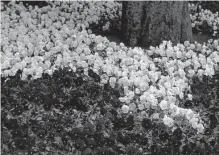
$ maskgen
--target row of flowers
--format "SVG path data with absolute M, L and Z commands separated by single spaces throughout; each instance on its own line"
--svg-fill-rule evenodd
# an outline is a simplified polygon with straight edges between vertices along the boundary
M 100 2 L 97 1 L 91 2 L 82 1 L 84 2 L 48 2 L 48 6 L 45 6 L 41 8 L 36 7 L 36 9 L 32 6 L 25 8 L 21 5 L 21 7 L 17 9 L 24 10 L 32 12 L 31 18 L 37 18 L 38 11 L 43 15 L 38 19 L 44 21 L 39 25 L 42 29 L 44 27 L 49 28 L 54 21 L 56 26 L 59 27 L 66 22 L 66 25 L 73 24 L 74 26 L 75 21 L 70 19 L 77 19 L 77 23 L 76 25 L 77 29 L 89 29 L 91 26 L 98 25 L 100 29 L 104 31 L 108 31 L 112 26 L 117 25 L 115 26 L 121 25 L 122 9 L 122 3 L 114 1 Z M 212 33 L 213 36 L 218 36 L 219 27 L 219 19 L 218 12 L 213 13 L 209 10 L 202 9 L 201 5 L 198 5 L 198 3 L 189 3 L 190 16 L 192 24 L 192 27 L 200 32 L 205 31 Z M 30 18 L 30 14 L 25 12 L 21 13 L 22 20 L 26 26 L 32 26 L 32 22 L 37 25 L 38 21 L 34 21 Z M 16 13 L 19 13 L 13 11 L 11 15 L 11 19 L 14 20 L 19 17 Z M 56 22 L 56 19 L 54 18 L 57 14 L 61 18 L 59 22 Z M 8 6 L 13 6 L 15 2 L 11 2 Z M 4 10 L 6 7 L 3 2 L 2 9 Z M 59 9 L 54 11 L 54 8 Z M 7 9 L 11 8 L 7 6 Z M 62 12 L 59 14 L 56 12 Z M 48 14 L 45 13 L 48 11 Z M 15 35 L 17 34 L 12 33 Z M 53 8 L 53 10 L 50 9 Z
M 152 108 L 159 113 L 163 113 L 164 117 L 158 119 L 163 119 L 164 123 L 170 127 L 174 127 L 174 123 L 183 123 L 174 121 L 179 117 L 185 117 L 190 124 L 201 133 L 204 129 L 204 125 L 198 114 L 190 109 L 186 109 L 178 107 L 179 98 L 182 99 L 186 91 L 189 91 L 189 81 L 194 75 L 198 74 L 199 76 L 206 75 L 212 76 L 219 62 L 219 52 L 218 40 L 211 41 L 207 44 L 191 44 L 188 42 L 174 46 L 169 42 L 164 41 L 159 47 L 151 47 L 149 51 L 139 48 L 128 48 L 122 43 L 118 45 L 101 36 L 97 36 L 86 30 L 91 23 L 97 22 L 99 18 L 92 18 L 96 12 L 98 17 L 102 15 L 99 8 L 114 8 L 118 4 L 114 2 L 97 2 L 81 4 L 83 2 L 74 2 L 74 6 L 72 4 L 56 2 L 46 7 L 40 8 L 26 8 L 21 4 L 15 6 L 12 1 L 2 13 L 2 46 L 3 52 L 1 52 L 2 70 L 2 76 L 6 77 L 15 75 L 18 69 L 22 70 L 22 79 L 25 80 L 29 75 L 33 75 L 34 79 L 42 77 L 43 72 L 52 75 L 55 70 L 60 67 L 70 66 L 75 71 L 80 67 L 84 68 L 84 72 L 86 76 L 91 67 L 95 74 L 100 76 L 102 85 L 109 82 L 112 88 L 117 84 L 124 87 L 124 94 L 119 100 L 125 104 L 121 109 L 126 113 L 138 109 L 142 111 L 148 108 Z M 73 14 L 65 13 L 61 10 L 74 7 Z M 114 13 L 108 11 L 109 13 L 116 14 L 117 9 L 113 9 Z M 86 9 L 86 5 L 94 9 Z M 192 98 L 192 94 L 188 94 L 188 98 Z M 86 18 L 81 17 L 87 12 Z M 89 21 L 88 24 L 82 24 L 85 21 Z M 81 14 L 80 10 L 87 10 Z M 46 15 L 45 10 L 50 10 Z
M 214 13 L 213 13 L 209 10 L 202 9 L 201 5 L 191 3 L 189 4 L 190 12 L 190 16 L 192 23 L 192 28 L 194 28 L 199 31 L 204 31 L 211 32 L 213 36 L 218 36 L 219 28 L 219 17 L 218 12 Z

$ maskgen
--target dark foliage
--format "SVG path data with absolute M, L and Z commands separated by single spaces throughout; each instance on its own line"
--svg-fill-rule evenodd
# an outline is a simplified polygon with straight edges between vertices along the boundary
M 146 129 L 147 130 L 151 129 L 152 127 L 152 123 L 150 119 L 146 118 L 145 117 L 142 121 L 142 127 Z
M 39 151 L 46 152 L 48 147 L 54 150 L 58 150 L 62 152 L 68 151 L 71 147 L 71 143 L 75 149 L 87 155 L 102 154 L 142 154 L 139 148 L 143 149 L 143 152 L 147 152 L 152 155 L 183 154 L 183 155 L 192 154 L 201 154 L 204 152 L 209 154 L 217 152 L 218 142 L 217 138 L 213 139 L 209 137 L 218 137 L 218 134 L 214 133 L 218 129 L 217 105 L 204 106 L 205 103 L 215 103 L 210 101 L 216 96 L 209 96 L 209 94 L 214 95 L 218 93 L 205 93 L 212 90 L 212 80 L 205 79 L 205 82 L 197 81 L 192 89 L 195 96 L 192 101 L 185 102 L 185 106 L 193 108 L 197 106 L 207 109 L 209 113 L 204 113 L 208 118 L 209 121 L 204 134 L 205 138 L 199 139 L 200 143 L 205 144 L 203 148 L 196 144 L 196 134 L 184 133 L 183 128 L 179 127 L 175 129 L 172 133 L 168 132 L 167 128 L 156 123 L 149 118 L 143 118 L 141 122 L 135 122 L 136 114 L 122 115 L 116 110 L 123 104 L 119 101 L 120 93 L 120 88 L 113 89 L 108 85 L 100 86 L 95 81 L 94 74 L 90 78 L 63 69 L 55 71 L 54 76 L 45 75 L 40 79 L 21 82 L 16 76 L 1 85 L 3 89 L 1 96 L 2 102 L 2 143 L 7 146 L 8 150 L 4 148 L 2 152 L 8 154 L 8 151 L 25 151 L 29 154 L 36 154 L 37 152 L 34 147 Z M 184 134 L 190 139 L 194 142 L 185 142 Z M 218 85 L 215 83 L 215 89 L 218 90 Z M 152 109 L 147 113 L 153 114 Z M 190 104 L 199 102 L 199 105 Z M 142 126 L 142 132 L 140 126 L 136 127 L 137 124 Z M 148 134 L 152 131 L 152 137 Z M 12 140 L 9 144 L 7 140 Z M 203 95 L 195 95 L 198 93 Z M 88 81 L 83 80 L 88 78 Z M 77 72 L 82 73 L 82 71 Z
M 175 140 L 181 140 L 182 138 L 182 130 L 179 128 L 178 128 L 174 130 L 172 135 L 172 139 Z

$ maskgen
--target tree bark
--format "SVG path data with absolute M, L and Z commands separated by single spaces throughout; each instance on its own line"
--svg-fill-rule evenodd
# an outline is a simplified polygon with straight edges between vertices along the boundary
M 122 28 L 123 40 L 125 44 L 132 47 L 135 46 L 147 47 L 152 46 L 156 46 L 160 44 L 164 40 L 171 40 L 174 44 L 188 40 L 188 41 L 192 41 L 192 30 L 188 5 L 188 2 L 184 1 L 185 2 L 169 1 L 139 1 L 123 1 L 122 18 Z

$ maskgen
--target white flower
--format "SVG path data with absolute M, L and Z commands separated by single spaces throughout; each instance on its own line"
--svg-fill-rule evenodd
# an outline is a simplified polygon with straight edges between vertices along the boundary
M 124 92 L 127 96 L 129 92 L 128 86 L 124 86 L 123 88 L 124 90 Z
M 157 119 L 158 121 L 159 117 L 159 113 L 154 113 L 153 115 L 152 113 L 152 118 L 155 119 Z
M 38 67 L 36 71 L 36 72 L 40 74 L 43 73 L 43 68 L 42 67 Z
M 172 86 L 170 82 L 168 81 L 164 83 L 164 85 L 167 90 L 171 88 Z
M 11 67 L 10 66 L 10 62 L 7 60 L 5 60 L 2 65 L 1 68 L 4 69 Z
M 101 77 L 101 79 L 103 79 L 108 81 L 109 79 L 109 78 L 106 74 L 102 74 Z
M 190 125 L 191 124 L 194 129 L 197 127 L 198 122 L 198 118 L 194 117 L 193 118 L 189 120 Z
M 127 87 L 129 84 L 128 78 L 125 76 L 124 77 L 119 79 L 119 83 L 122 85 Z
M 123 105 L 122 108 L 122 112 L 124 113 L 128 113 L 129 111 L 129 106 L 125 105 Z
M 44 72 L 48 73 L 51 77 L 53 73 L 53 71 L 51 69 L 49 69 Z
M 101 79 L 101 84 L 107 84 L 109 82 L 107 80 L 103 79 Z M 111 87 L 112 87 L 112 86 L 111 85 Z
M 87 57 L 86 57 L 85 53 L 81 53 L 80 56 L 80 60 L 82 61 L 86 61 Z
M 24 68 L 22 74 L 24 74 L 29 75 L 30 73 L 30 69 L 26 68 Z
M 147 99 L 146 95 L 141 95 L 140 97 L 140 101 L 146 101 Z
M 101 43 L 99 44 L 97 44 L 97 50 L 100 51 L 104 49 L 106 47 Z
M 184 44 L 184 46 L 189 46 L 190 45 L 189 41 L 185 41 Z
M 12 67 L 16 70 L 20 70 L 18 69 L 22 70 L 23 68 L 22 63 L 20 62 L 18 63 L 17 63 Z
M 83 50 L 79 47 L 78 46 L 76 50 L 77 54 L 81 54 Z
M 198 133 L 203 133 L 204 129 L 204 128 L 203 124 L 200 123 L 196 126 L 197 128 Z
M 175 107 L 174 111 L 173 109 L 172 111 L 171 117 L 172 115 L 172 117 L 176 117 L 180 115 L 180 108 L 176 106 Z
M 138 109 L 140 110 L 144 110 L 145 109 L 144 104 L 140 103 L 142 104 L 138 104 Z
M 167 56 L 166 55 L 166 54 L 165 50 L 159 49 L 161 50 L 158 50 L 160 55 L 163 57 Z
M 21 79 L 22 80 L 26 80 L 27 79 L 27 75 L 26 74 L 22 74 Z
M 140 90 L 137 88 L 136 87 L 135 92 L 136 94 L 140 94 Z
M 150 104 L 154 107 L 157 107 L 158 101 L 153 95 L 153 99 L 152 97 L 151 101 L 148 101 L 152 103 Z
M 218 40 L 214 40 L 214 42 L 213 42 L 215 49 L 219 44 Z
M 110 83 L 114 85 L 116 82 L 116 78 L 115 77 L 111 77 L 109 81 Z
M 89 55 L 91 52 L 89 48 L 84 48 L 84 53 L 87 55 Z
M 136 94 L 132 91 L 129 91 L 128 96 L 129 100 L 133 100 L 133 99 L 135 95 Z
M 162 110 L 167 110 L 169 107 L 169 105 L 167 101 L 166 100 L 162 100 L 159 105 Z
M 142 102 L 144 103 L 144 107 L 148 109 L 150 108 L 152 104 L 149 102 Z
M 125 102 L 126 101 L 126 97 L 121 97 L 119 98 L 120 102 Z
M 213 26 L 213 30 L 215 31 L 219 28 L 217 26 Z
M 136 110 L 136 104 L 135 103 L 131 103 L 129 106 L 129 110 L 134 111 L 132 110 Z
M 175 111 L 179 108 L 173 103 L 170 103 L 169 108 L 171 110 Z
M 204 73 L 204 70 L 203 69 L 199 69 L 197 75 L 199 76 L 197 77 L 202 77 Z
M 182 52 L 178 50 L 177 52 L 176 50 L 176 57 L 178 58 L 182 58 Z
M 193 118 L 194 117 L 194 113 L 190 108 L 186 113 L 186 118 L 189 120 Z
M 146 51 L 149 56 L 153 55 L 153 51 L 149 50 Z
M 181 116 L 185 116 L 187 112 L 187 109 L 181 108 L 180 107 L 178 108 Z
M 171 67 L 167 68 L 167 70 L 169 75 L 173 75 L 174 71 L 174 67 Z
M 78 47 L 78 42 L 77 41 L 73 41 L 70 46 L 75 48 Z
M 171 118 L 165 115 L 164 116 L 163 121 L 165 125 L 169 126 L 167 127 L 172 127 L 174 124 L 174 120 Z
M 134 83 L 136 87 L 139 87 L 141 82 L 139 78 L 135 77 L 137 78 L 134 78 Z
M 11 75 L 11 70 L 6 70 L 2 71 L 3 73 L 2 72 L 3 77 L 7 77 L 7 76 Z
M 193 77 L 195 75 L 195 71 L 191 69 L 188 70 L 188 75 L 189 77 Z
M 168 58 L 170 57 L 174 57 L 174 56 L 176 52 L 174 51 L 172 51 L 174 50 L 169 48 L 167 49 L 166 50 L 166 54 Z
M 106 71 L 106 72 L 108 76 L 112 76 L 112 69 L 108 67 Z
M 205 72 L 207 76 L 208 74 L 210 77 L 215 74 L 215 72 L 213 66 L 207 65 L 206 66 Z
M 195 27 L 195 23 L 192 23 L 192 27 L 194 28 Z
M 190 44 L 190 49 L 194 50 L 195 49 L 195 45 L 194 44 Z
M 51 62 L 48 60 L 45 61 L 45 66 L 46 68 L 44 69 L 49 69 L 51 65 Z
M 87 65 L 86 61 L 82 61 L 82 67 L 85 69 L 89 68 L 88 67 L 88 63 Z
M 140 85 L 140 90 L 143 91 L 147 90 L 149 87 L 148 83 L 146 82 L 141 82 Z
M 192 94 L 189 94 L 187 95 L 189 100 L 192 100 Z

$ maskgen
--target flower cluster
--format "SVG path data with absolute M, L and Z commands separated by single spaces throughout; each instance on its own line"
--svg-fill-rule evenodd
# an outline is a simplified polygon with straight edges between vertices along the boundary
M 191 11 L 190 16 L 192 23 L 192 27 L 195 28 L 200 31 L 207 31 L 203 29 L 207 29 L 208 32 L 209 30 L 209 28 L 213 36 L 217 36 L 219 31 L 219 17 L 218 12 L 214 13 L 213 14 L 210 10 L 206 10 L 202 9 L 201 5 L 196 5 L 191 3 L 190 5 L 189 3 L 190 13 Z

